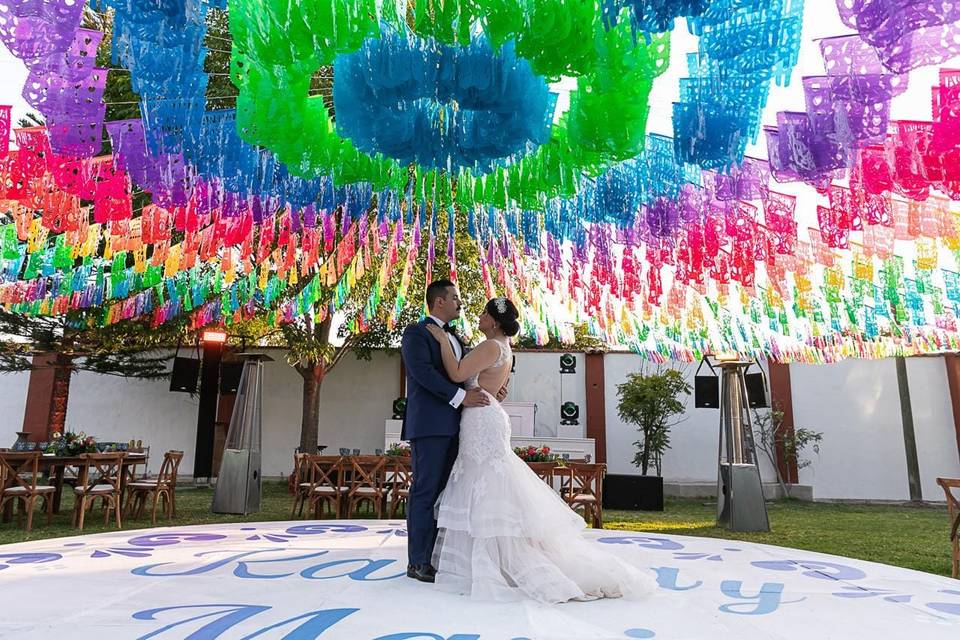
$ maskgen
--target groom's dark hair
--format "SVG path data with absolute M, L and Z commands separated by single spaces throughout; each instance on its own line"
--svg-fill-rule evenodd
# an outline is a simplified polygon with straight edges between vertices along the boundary
M 440 279 L 430 283 L 427 288 L 425 298 L 428 309 L 432 309 L 437 298 L 446 298 L 448 288 L 456 286 L 453 282 L 447 279 Z

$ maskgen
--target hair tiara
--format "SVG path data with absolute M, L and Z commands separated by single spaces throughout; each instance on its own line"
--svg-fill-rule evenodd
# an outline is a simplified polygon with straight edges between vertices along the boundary
M 507 311 L 507 299 L 503 297 L 499 297 L 494 299 L 494 304 L 499 314 L 505 314 Z

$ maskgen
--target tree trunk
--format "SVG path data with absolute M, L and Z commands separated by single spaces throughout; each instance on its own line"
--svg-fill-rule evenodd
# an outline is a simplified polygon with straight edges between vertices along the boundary
M 320 413 L 321 388 L 325 373 L 324 365 L 317 363 L 312 363 L 307 366 L 297 368 L 303 378 L 303 397 L 300 445 L 300 451 L 304 453 L 313 454 L 317 452 Z
M 53 360 L 54 374 L 49 412 L 48 417 L 46 439 L 50 440 L 53 433 L 64 433 L 66 428 L 66 418 L 73 365 L 73 359 L 69 356 L 57 353 Z
M 785 498 L 790 498 L 790 489 L 787 482 L 782 473 L 777 454 L 778 451 L 784 451 L 783 457 L 784 467 L 789 469 L 789 460 L 786 453 L 787 449 L 785 443 L 786 435 L 779 430 L 782 424 L 774 426 L 774 419 L 771 415 L 772 436 L 770 445 L 766 445 L 762 448 L 773 468 L 775 472 L 776 479 Z
M 323 381 L 328 373 L 333 369 L 346 353 L 351 342 L 350 336 L 337 349 L 330 349 L 330 336 L 332 325 L 332 315 L 328 315 L 323 321 L 312 326 L 312 341 L 322 355 L 318 356 L 314 359 L 304 360 L 293 366 L 303 379 L 302 413 L 300 451 L 309 454 L 315 454 L 318 441 L 320 414 L 320 394 Z
M 644 441 L 642 453 L 641 458 L 641 465 L 642 475 L 645 476 L 647 475 L 649 466 L 650 459 L 650 452 L 648 442 L 648 438 L 646 433 L 644 433 Z

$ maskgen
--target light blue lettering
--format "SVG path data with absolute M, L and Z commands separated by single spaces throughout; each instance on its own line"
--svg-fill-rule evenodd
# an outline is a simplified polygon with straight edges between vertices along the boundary
M 726 596 L 745 601 L 725 604 L 720 606 L 720 610 L 727 613 L 742 615 L 764 615 L 774 612 L 779 608 L 784 587 L 783 583 L 763 583 L 756 595 L 748 595 L 742 592 L 743 582 L 738 580 L 723 580 L 721 584 L 721 592 Z M 802 598 L 789 602 L 799 602 Z
M 184 640 L 213 640 L 217 638 L 225 631 L 253 616 L 270 609 L 270 606 L 229 604 L 202 604 L 200 605 L 187 605 L 167 607 L 145 610 L 133 614 L 133 618 L 137 620 L 157 620 L 157 614 L 169 611 L 184 610 L 192 610 L 217 608 L 213 611 L 197 615 L 174 622 L 148 634 L 139 637 L 138 640 L 146 640 L 157 636 L 175 627 L 206 618 L 216 617 L 215 619 L 182 639 Z
M 264 574 L 257 574 L 250 572 L 248 566 L 252 564 L 280 562 L 289 562 L 319 557 L 328 553 L 328 551 L 321 551 L 292 557 L 263 559 L 238 562 L 237 566 L 234 571 L 234 575 L 240 578 L 259 579 L 275 579 L 294 575 L 296 571 L 279 574 L 266 575 Z
M 240 553 L 188 570 L 169 573 L 153 573 L 154 569 L 172 564 L 171 562 L 159 563 L 137 567 L 131 570 L 131 574 L 142 576 L 180 576 L 197 575 L 209 572 L 241 558 L 252 556 L 263 552 L 266 550 L 259 550 Z M 219 553 L 223 551 L 210 551 L 196 554 L 196 557 L 202 557 L 210 554 Z
M 698 580 L 691 585 L 683 586 L 679 586 L 677 582 L 679 574 L 679 569 L 674 567 L 659 567 L 654 569 L 657 573 L 657 583 L 661 588 L 678 591 L 683 591 L 693 589 L 702 585 L 702 581 Z
M 315 640 L 326 630 L 333 626 L 349 615 L 359 610 L 355 608 L 346 608 L 342 609 L 319 610 L 300 615 L 264 628 L 252 634 L 243 637 L 242 640 L 248 640 L 262 635 L 269 631 L 283 627 L 289 624 L 307 618 L 305 622 L 282 637 L 281 640 Z
M 329 579 L 343 577 L 348 577 L 353 580 L 362 581 L 378 581 L 394 579 L 404 576 L 405 572 L 377 578 L 369 577 L 372 573 L 395 563 L 395 560 L 389 559 L 376 560 L 368 559 L 344 559 L 315 565 L 301 571 L 300 575 L 307 579 Z M 316 575 L 326 569 L 343 565 L 353 565 L 351 564 L 364 563 L 358 568 L 331 575 Z

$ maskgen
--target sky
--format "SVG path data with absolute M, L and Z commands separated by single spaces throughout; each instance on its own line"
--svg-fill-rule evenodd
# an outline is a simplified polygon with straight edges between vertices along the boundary
M 27 76 L 27 72 L 23 64 L 10 53 L 7 48 L 0 43 L 0 104 L 12 106 L 12 119 L 15 124 L 27 111 L 31 110 L 29 106 L 23 99 L 21 95 L 23 86 Z

